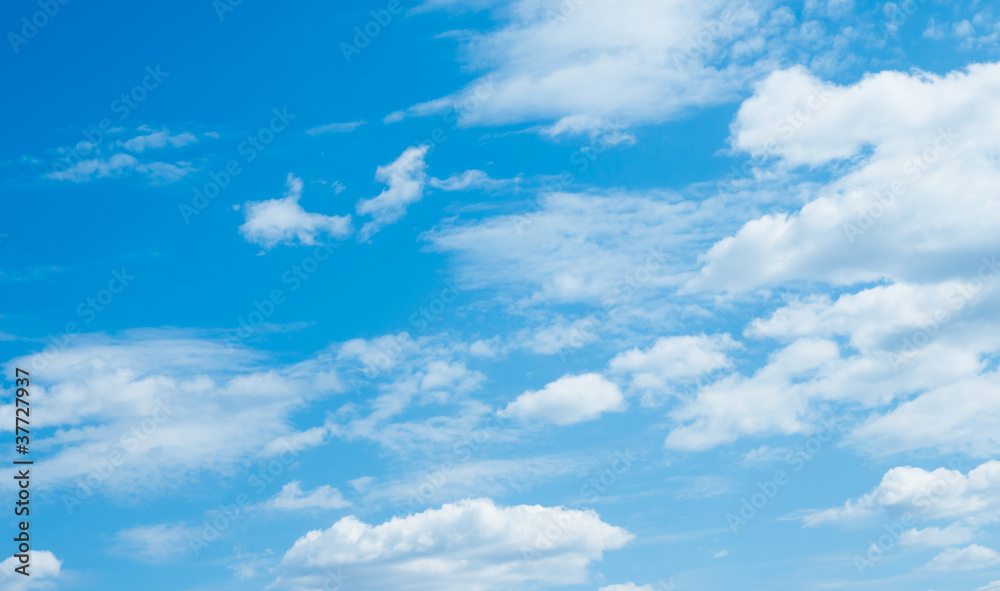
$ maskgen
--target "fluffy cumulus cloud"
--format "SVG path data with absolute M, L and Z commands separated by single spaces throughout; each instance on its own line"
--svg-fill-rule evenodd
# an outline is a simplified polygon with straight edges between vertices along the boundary
M 331 576 L 341 575 L 352 588 L 363 590 L 406 588 L 418 591 L 490 591 L 535 585 L 549 586 L 585 583 L 589 576 L 589 564 L 602 559 L 603 551 L 621 548 L 634 537 L 627 530 L 607 524 L 594 512 L 542 506 L 499 506 L 488 499 L 473 499 L 451 504 L 376 525 L 365 523 L 353 516 L 342 519 L 328 529 L 311 531 L 295 542 L 282 558 L 273 587 L 301 591 L 322 588 Z
M 383 227 L 402 218 L 410 205 L 422 199 L 427 179 L 425 157 L 431 147 L 426 145 L 408 147 L 396 160 L 389 164 L 377 166 L 375 180 L 388 186 L 378 195 L 370 199 L 360 200 L 355 207 L 358 215 L 372 217 L 362 226 L 358 237 L 359 241 L 366 241 Z
M 667 435 L 666 444 L 667 448 L 682 450 L 704 450 L 718 445 L 732 442 L 742 436 L 803 433 L 811 430 L 809 401 L 811 397 L 808 390 L 815 385 L 803 379 L 838 359 L 837 346 L 834 342 L 821 339 L 804 339 L 772 354 L 768 364 L 749 377 L 738 374 L 730 374 L 700 389 L 695 396 L 670 415 L 679 424 Z
M 735 97 L 757 70 L 755 63 L 765 55 L 763 40 L 787 23 L 787 14 L 772 15 L 748 2 L 729 3 L 715 0 L 702 2 L 627 0 L 594 0 L 575 2 L 521 0 L 494 9 L 494 17 L 503 23 L 499 30 L 471 37 L 465 49 L 469 59 L 484 75 L 451 95 L 412 107 L 406 111 L 413 116 L 454 110 L 463 125 L 490 125 L 526 122 L 544 122 L 548 133 L 614 133 L 614 126 L 661 121 L 691 106 L 712 104 Z M 468 3 L 433 3 L 436 8 L 467 8 Z
M 245 239 L 269 249 L 279 244 L 289 244 L 316 245 L 320 237 L 324 235 L 334 239 L 342 239 L 351 234 L 351 216 L 332 216 L 308 212 L 299 204 L 303 188 L 303 181 L 290 173 L 287 178 L 285 195 L 281 198 L 258 202 L 247 202 L 244 207 L 245 222 L 238 228 Z
M 1000 553 L 992 549 L 976 544 L 963 548 L 949 548 L 933 558 L 925 567 L 928 571 L 960 571 L 984 569 L 1000 564 Z
M 33 422 L 33 427 L 46 434 L 46 456 L 35 465 L 38 487 L 62 489 L 57 498 L 69 508 L 92 495 L 128 495 L 136 491 L 167 490 L 185 475 L 201 471 L 228 472 L 232 466 L 263 453 L 272 441 L 294 435 L 290 415 L 323 397 L 341 392 L 344 388 L 334 368 L 335 358 L 326 352 L 292 365 L 270 364 L 264 356 L 242 348 L 171 331 L 141 331 L 114 337 L 67 338 L 64 346 L 12 361 L 19 367 L 44 371 L 47 381 L 32 392 L 32 400 L 51 409 Z M 0 411 L 13 425 L 13 405 L 5 405 Z
M 623 412 L 628 405 L 618 386 L 597 373 L 564 376 L 536 391 L 527 391 L 505 407 L 499 414 L 504 417 L 537 420 L 558 425 L 568 425 L 596 419 L 606 412 Z
M 714 245 L 706 254 L 700 275 L 689 282 L 688 289 L 738 292 L 787 281 L 819 281 L 844 285 L 883 280 L 919 282 L 957 279 L 976 272 L 982 258 L 1000 252 L 1000 239 L 995 231 L 1000 218 L 989 197 L 1000 179 L 1000 169 L 994 156 L 1000 144 L 999 64 L 981 64 L 942 76 L 920 73 L 881 72 L 848 86 L 829 85 L 799 67 L 773 73 L 741 107 L 733 126 L 733 147 L 764 158 L 774 167 L 832 167 L 833 180 L 812 190 L 808 202 L 798 211 L 772 213 L 746 223 L 738 232 Z
M 860 420 L 848 422 L 846 441 L 869 455 L 880 456 L 916 450 L 961 454 L 982 458 L 993 457 L 1000 449 L 997 399 L 987 393 L 998 388 L 998 372 L 986 361 L 1000 350 L 997 320 L 991 304 L 1000 290 L 1000 282 L 973 274 L 971 279 L 925 283 L 894 283 L 870 287 L 832 299 L 826 295 L 793 296 L 768 316 L 750 321 L 743 336 L 755 346 L 780 345 L 751 377 L 733 373 L 702 387 L 692 401 L 687 401 L 674 416 L 705 428 L 715 424 L 716 444 L 767 431 L 764 427 L 786 420 L 815 426 L 817 418 L 837 408 L 845 417 L 855 410 Z M 753 411 L 767 406 L 748 405 L 742 421 L 728 413 L 752 399 L 762 403 L 765 399 L 782 409 L 773 414 Z M 679 432 L 691 434 L 684 425 Z
M 23 565 L 17 557 L 11 556 L 0 562 L 0 590 L 7 591 L 38 591 L 57 588 L 56 581 L 63 576 L 62 563 L 52 552 L 43 550 L 31 550 L 30 555 L 29 577 L 14 570 Z
M 963 519 L 976 526 L 1000 521 L 1000 461 L 993 460 L 982 464 L 964 474 L 959 470 L 940 468 L 931 471 L 908 466 L 896 467 L 887 472 L 878 486 L 871 492 L 842 506 L 806 515 L 803 523 L 813 525 L 869 519 L 890 513 L 911 515 L 914 519 L 929 520 L 947 519 L 956 520 Z M 951 531 L 951 535 L 958 535 L 958 531 Z

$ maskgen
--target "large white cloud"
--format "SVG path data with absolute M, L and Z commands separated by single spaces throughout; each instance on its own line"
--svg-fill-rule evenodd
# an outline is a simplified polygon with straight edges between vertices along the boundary
M 1000 553 L 992 549 L 976 544 L 963 548 L 950 548 L 937 555 L 924 567 L 928 570 L 941 571 L 958 571 L 982 569 L 1000 565 Z
M 290 244 L 315 245 L 319 237 L 326 235 L 334 239 L 343 239 L 351 233 L 351 216 L 331 216 L 305 211 L 299 203 L 303 188 L 303 181 L 289 173 L 286 182 L 286 191 L 284 197 L 258 202 L 249 202 L 244 205 L 245 222 L 240 227 L 240 232 L 246 240 L 260 245 L 268 250 L 279 244 Z
M 815 526 L 829 523 L 865 520 L 886 515 L 897 516 L 907 513 L 919 520 L 964 520 L 971 525 L 979 526 L 1000 520 L 1000 461 L 992 460 L 972 469 L 965 474 L 956 469 L 940 468 L 929 470 L 908 466 L 895 467 L 888 471 L 874 490 L 841 506 L 809 514 L 804 517 L 805 524 Z
M 260 353 L 187 334 L 169 331 L 137 331 L 114 337 L 94 336 L 67 337 L 64 346 L 11 362 L 19 367 L 36 368 L 47 378 L 31 392 L 32 401 L 49 410 L 34 418 L 32 427 L 50 433 L 37 443 L 44 446 L 45 454 L 34 466 L 39 487 L 65 489 L 60 500 L 79 501 L 94 494 L 126 495 L 135 491 L 175 486 L 183 475 L 205 470 L 227 473 L 233 465 L 263 453 L 271 442 L 295 433 L 290 422 L 292 414 L 323 397 L 344 391 L 331 355 L 325 352 L 293 365 L 272 364 Z M 13 428 L 13 405 L 5 405 L 0 413 L 9 419 L 2 428 Z
M 1000 146 L 1000 64 L 981 64 L 944 76 L 919 73 L 880 72 L 849 86 L 831 86 L 799 68 L 773 73 L 742 106 L 733 125 L 733 147 L 753 154 L 774 156 L 767 165 L 776 170 L 798 166 L 831 166 L 833 180 L 808 192 L 808 202 L 797 212 L 775 212 L 746 223 L 735 235 L 720 241 L 706 254 L 701 274 L 688 283 L 688 289 L 736 292 L 788 281 L 819 281 L 844 285 L 883 280 L 919 282 L 955 279 L 974 272 L 982 258 L 1000 252 L 1000 236 L 995 232 L 1000 215 L 992 200 L 1000 175 L 995 153 Z
M 620 412 L 625 410 L 627 404 L 618 386 L 598 374 L 590 373 L 575 376 L 571 375 L 564 376 L 537 391 L 527 391 L 500 411 L 501 416 L 522 419 L 533 419 L 560 425 L 568 425 L 599 418 L 604 412 Z
M 43 550 L 31 550 L 30 557 L 29 577 L 14 570 L 23 565 L 17 557 L 11 556 L 0 562 L 0 591 L 37 591 L 57 588 L 55 580 L 62 578 L 62 562 L 52 552 Z
M 321 588 L 333 573 L 342 575 L 350 587 L 363 591 L 393 588 L 405 588 L 420 591 L 491 591 L 531 585 L 553 586 L 586 583 L 590 563 L 601 560 L 604 550 L 619 549 L 634 537 L 627 530 L 607 524 L 595 512 L 552 507 L 522 505 L 509 507 L 498 506 L 488 499 L 473 499 L 451 504 L 372 526 L 352 516 L 340 520 L 328 529 L 311 531 L 296 541 L 283 557 L 273 587 L 301 591 Z
M 727 227 L 739 227 L 732 220 L 755 208 L 752 202 L 711 197 L 696 203 L 673 193 L 655 192 L 644 194 L 617 191 L 572 193 L 563 181 L 557 181 L 531 201 L 519 206 L 514 212 L 480 219 L 445 223 L 424 235 L 433 251 L 451 254 L 463 283 L 471 288 L 502 288 L 509 296 L 522 295 L 525 303 L 583 302 L 613 307 L 623 302 L 635 302 L 681 282 L 675 275 L 694 267 L 696 251 L 707 247 L 723 235 Z
M 549 0 L 523 0 L 495 6 L 492 16 L 503 23 L 498 30 L 469 37 L 464 52 L 470 63 L 485 75 L 451 95 L 409 108 L 408 114 L 417 115 L 456 110 L 462 125 L 491 125 L 527 122 L 547 123 L 547 133 L 607 133 L 611 122 L 621 125 L 663 121 L 692 106 L 713 104 L 735 98 L 781 45 L 768 39 L 796 26 L 795 16 L 787 10 L 769 13 L 770 3 L 707 1 L 592 0 L 576 2 Z M 439 8 L 467 8 L 470 2 L 435 2 L 428 5 Z

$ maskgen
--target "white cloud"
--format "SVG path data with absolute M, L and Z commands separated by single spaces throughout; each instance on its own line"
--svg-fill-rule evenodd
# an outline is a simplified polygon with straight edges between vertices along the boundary
M 660 338 L 646 351 L 635 348 L 620 354 L 613 358 L 609 365 L 612 372 L 630 374 L 632 388 L 643 392 L 643 403 L 652 404 L 675 392 L 678 386 L 701 382 L 703 377 L 719 370 L 733 368 L 733 363 L 726 353 L 739 346 L 728 334 L 717 335 L 677 336 Z
M 705 256 L 701 274 L 688 283 L 688 289 L 738 292 L 787 281 L 819 281 L 842 285 L 888 280 L 895 282 L 945 281 L 963 276 L 983 257 L 1000 251 L 1000 239 L 995 231 L 1000 215 L 987 197 L 1000 180 L 995 154 L 1000 147 L 1000 103 L 982 98 L 1000 93 L 999 64 L 981 64 L 943 76 L 921 73 L 880 72 L 849 86 L 832 86 L 797 68 L 773 73 L 741 107 L 733 126 L 733 148 L 759 156 L 772 155 L 768 168 L 779 173 L 794 166 L 829 167 L 834 179 L 807 192 L 808 202 L 797 212 L 773 212 L 746 223 L 738 232 L 714 245 Z
M 603 551 L 620 548 L 634 537 L 626 530 L 606 524 L 595 512 L 524 505 L 509 507 L 498 506 L 487 498 L 463 501 L 372 526 L 352 516 L 342 519 L 326 530 L 311 531 L 299 539 L 283 557 L 273 587 L 301 591 L 320 588 L 331 570 L 346 575 L 351 586 L 370 589 L 407 588 L 416 591 L 497 591 L 514 587 L 579 584 L 587 581 L 589 563 L 602 559 Z
M 446 179 L 429 178 L 429 185 L 434 188 L 446 191 L 493 190 L 507 186 L 517 181 L 513 180 L 495 179 L 490 177 L 486 172 L 474 169 L 451 175 Z
M 351 440 L 359 438 L 375 442 L 387 450 L 405 454 L 444 442 L 454 441 L 470 432 L 490 411 L 490 406 L 469 396 L 486 382 L 486 376 L 468 367 L 469 346 L 441 336 L 424 336 L 414 339 L 407 332 L 373 339 L 353 339 L 342 344 L 337 352 L 337 359 L 347 382 L 360 389 L 371 389 L 366 405 L 351 405 L 343 409 L 329 426 L 336 436 Z M 413 412 L 415 408 L 423 409 L 421 413 Z
M 594 331 L 598 324 L 595 318 L 588 317 L 569 322 L 562 318 L 554 319 L 551 324 L 533 330 L 527 329 L 518 332 L 514 337 L 514 345 L 520 348 L 526 349 L 538 354 L 549 355 L 558 354 L 567 349 L 578 348 L 598 340 L 598 336 Z
M 32 422 L 36 428 L 47 431 L 48 454 L 34 465 L 39 487 L 61 491 L 53 498 L 68 508 L 93 495 L 129 496 L 138 492 L 151 493 L 177 486 L 188 476 L 203 471 L 223 473 L 267 449 L 271 441 L 294 434 L 290 421 L 292 414 L 319 399 L 344 390 L 329 352 L 292 365 L 271 365 L 264 356 L 248 350 L 171 331 L 138 331 L 114 337 L 94 336 L 67 337 L 64 347 L 11 361 L 18 366 L 45 372 L 47 385 L 37 387 L 31 397 L 51 410 Z M 13 424 L 13 405 L 0 407 L 0 414 Z
M 464 222 L 450 222 L 423 235 L 433 251 L 451 254 L 463 283 L 472 288 L 499 288 L 513 295 L 525 295 L 526 303 L 588 302 L 614 307 L 618 301 L 636 301 L 679 282 L 674 275 L 695 265 L 695 249 L 707 246 L 720 235 L 718 228 L 748 207 L 746 201 L 727 203 L 709 197 L 698 203 L 684 202 L 676 195 L 665 193 L 639 194 L 612 192 L 606 195 L 564 192 L 558 189 L 540 193 L 534 201 L 525 204 L 520 212 Z
M 427 179 L 425 157 L 431 146 L 421 145 L 408 147 L 394 162 L 377 167 L 375 177 L 376 181 L 386 184 L 387 188 L 374 198 L 359 201 L 356 206 L 357 215 L 368 215 L 373 219 L 365 223 L 359 233 L 358 240 L 364 242 L 386 225 L 396 222 L 406 214 L 408 206 L 421 200 Z
M 149 526 L 139 526 L 121 530 L 115 535 L 113 550 L 116 554 L 130 558 L 156 563 L 164 562 L 175 559 L 187 553 L 190 549 L 190 539 L 199 537 L 199 527 L 183 524 L 161 524 Z
M 802 379 L 839 358 L 837 346 L 831 341 L 819 339 L 803 339 L 772 354 L 768 364 L 749 377 L 732 374 L 703 387 L 693 399 L 671 413 L 671 417 L 680 424 L 668 434 L 665 444 L 670 449 L 695 451 L 734 441 L 740 436 L 774 434 L 794 434 L 810 431 L 809 423 L 803 420 L 810 416 L 809 396 L 803 395 L 808 386 Z
M 804 524 L 813 526 L 831 523 L 870 519 L 883 514 L 887 509 L 899 514 L 909 513 L 913 518 L 922 520 L 949 519 L 963 519 L 973 526 L 1000 521 L 1000 461 L 993 460 L 984 463 L 965 474 L 958 470 L 939 468 L 932 471 L 906 466 L 893 468 L 886 473 L 878 486 L 872 491 L 855 500 L 848 501 L 845 505 L 809 514 L 803 518 Z M 961 529 L 949 529 L 938 532 L 926 531 L 922 534 L 915 532 L 910 534 L 913 541 L 936 534 L 947 535 L 961 535 Z
M 655 591 L 655 588 L 651 585 L 644 585 L 640 586 L 631 582 L 622 584 L 618 584 L 600 587 L 598 591 Z
M 914 528 L 906 531 L 899 537 L 900 546 L 921 547 L 942 547 L 955 546 L 971 542 L 975 536 L 976 532 L 974 528 L 956 522 L 944 528 L 930 527 L 919 529 Z
M 294 511 L 314 509 L 339 509 L 351 506 L 350 502 L 345 499 L 339 490 L 328 485 L 322 485 L 307 493 L 302 490 L 300 481 L 292 481 L 282 487 L 280 492 L 266 502 L 266 507 L 271 509 L 289 511 Z
M 358 120 L 355 121 L 329 124 L 308 129 L 306 132 L 309 135 L 318 135 L 330 133 L 346 133 L 351 132 L 366 123 L 362 120 Z
M 196 170 L 189 162 L 179 162 L 175 163 L 159 162 L 142 163 L 130 154 L 119 153 L 107 158 L 97 158 L 79 161 L 74 165 L 63 170 L 55 171 L 47 174 L 46 178 L 57 180 L 66 180 L 79 183 L 88 181 L 94 178 L 115 178 L 123 176 L 133 171 L 148 177 L 155 183 L 170 183 L 181 179 Z
M 30 550 L 30 559 L 29 576 L 25 576 L 14 570 L 23 565 L 16 556 L 11 556 L 0 562 L 0 591 L 37 591 L 57 588 L 54 579 L 58 579 L 63 574 L 61 569 L 62 563 L 52 552 L 43 550 Z
M 500 416 L 524 419 L 535 419 L 559 425 L 568 425 L 599 418 L 603 412 L 623 412 L 627 406 L 624 397 L 618 387 L 598 374 L 591 373 L 576 376 L 568 375 L 548 384 L 542 390 L 525 392 L 500 412 Z
M 938 571 L 958 571 L 977 570 L 991 567 L 1000 564 L 1000 553 L 977 544 L 973 544 L 965 548 L 949 548 L 933 558 L 925 567 L 927 570 Z
M 247 202 L 244 207 L 245 223 L 240 226 L 240 232 L 247 241 L 259 244 L 268 250 L 279 244 L 289 244 L 316 245 L 318 237 L 325 234 L 335 239 L 343 239 L 351 233 L 351 216 L 329 216 L 317 213 L 306 212 L 299 203 L 302 194 L 303 184 L 301 179 L 294 177 L 291 173 L 287 176 L 285 197 L 259 202 Z
M 406 113 L 415 116 L 456 110 L 462 125 L 493 125 L 527 122 L 554 122 L 548 133 L 588 133 L 606 127 L 611 120 L 627 125 L 660 121 L 675 116 L 688 107 L 731 100 L 754 74 L 753 62 L 774 46 L 762 41 L 782 28 L 748 3 L 623 0 L 589 0 L 585 2 L 540 2 L 522 0 L 495 9 L 494 17 L 504 22 L 498 30 L 470 37 L 465 49 L 473 68 L 487 73 L 454 94 L 409 108 Z M 437 2 L 424 7 L 467 9 L 467 3 Z
M 189 132 L 184 132 L 172 136 L 167 128 L 162 130 L 136 136 L 128 140 L 118 143 L 126 149 L 132 152 L 140 153 L 148 149 L 156 149 L 168 146 L 177 148 L 197 142 L 196 136 Z

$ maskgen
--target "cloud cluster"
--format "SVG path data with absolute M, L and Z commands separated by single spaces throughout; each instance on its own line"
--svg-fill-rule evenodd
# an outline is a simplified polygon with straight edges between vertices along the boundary
M 579 584 L 587 581 L 589 564 L 601 559 L 604 551 L 621 548 L 634 537 L 627 530 L 604 523 L 596 513 L 563 508 L 523 505 L 507 507 L 497 505 L 489 499 L 470 499 L 374 525 L 363 522 L 353 516 L 342 519 L 328 529 L 311 531 L 295 542 L 282 559 L 273 587 L 298 591 L 321 588 L 332 572 L 344 575 L 352 587 L 360 589 L 380 589 L 402 587 L 419 591 L 496 591 L 513 587 Z
M 245 222 L 240 226 L 239 231 L 247 241 L 261 245 L 266 250 L 280 244 L 316 245 L 319 237 L 325 235 L 333 239 L 343 239 L 352 233 L 351 216 L 332 216 L 308 212 L 298 203 L 302 195 L 303 181 L 289 173 L 286 182 L 286 191 L 283 197 L 259 202 L 249 202 L 244 205 Z

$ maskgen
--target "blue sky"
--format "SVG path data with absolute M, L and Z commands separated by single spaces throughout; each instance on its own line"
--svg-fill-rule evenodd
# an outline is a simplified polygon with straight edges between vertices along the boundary
M 979 590 L 1000 584 L 1000 441 L 998 288 L 1000 148 L 1000 14 L 987 2 L 541 0 L 330 3 L 182 2 L 121 5 L 44 0 L 4 5 L 3 95 L 0 348 L 6 397 L 0 413 L 13 457 L 15 371 L 31 372 L 32 577 L 16 574 L 13 542 L 0 566 L 0 589 L 329 590 L 335 589 L 647 591 L 752 589 Z M 2 495 L 15 499 L 14 470 L 4 468 Z

